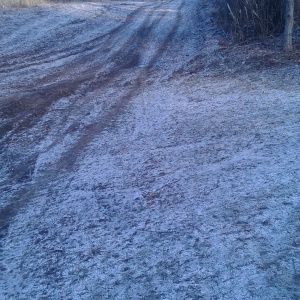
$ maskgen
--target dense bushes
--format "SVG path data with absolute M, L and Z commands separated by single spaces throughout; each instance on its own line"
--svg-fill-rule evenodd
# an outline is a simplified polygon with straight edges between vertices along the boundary
M 216 0 L 218 5 L 218 18 L 224 30 L 232 35 L 234 39 L 241 41 L 245 41 L 249 39 L 264 37 L 281 34 L 284 29 L 285 5 L 285 0 Z M 299 10 L 298 5 L 296 5 L 296 15 Z

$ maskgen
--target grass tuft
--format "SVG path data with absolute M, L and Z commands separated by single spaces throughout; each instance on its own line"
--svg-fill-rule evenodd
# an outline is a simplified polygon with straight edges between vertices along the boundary
M 22 7 L 38 5 L 45 4 L 47 3 L 47 0 L 0 0 L 0 8 L 11 7 Z

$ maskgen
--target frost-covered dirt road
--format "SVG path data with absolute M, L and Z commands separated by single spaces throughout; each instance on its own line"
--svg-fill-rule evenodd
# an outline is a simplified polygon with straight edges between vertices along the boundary
M 299 79 L 299 66 L 295 66 L 292 71 L 282 68 L 244 74 L 226 75 L 210 70 L 214 59 L 219 55 L 218 30 L 211 20 L 212 4 L 207 0 L 144 1 L 123 1 L 61 5 L 0 11 L 0 161 L 0 299 L 263 299 L 300 299 L 299 178 L 300 172 L 299 149 L 300 136 Z

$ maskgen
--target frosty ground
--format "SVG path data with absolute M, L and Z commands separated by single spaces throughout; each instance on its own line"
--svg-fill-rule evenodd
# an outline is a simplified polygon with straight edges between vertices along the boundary
M 267 299 L 300 299 L 300 212 L 299 199 L 300 151 L 299 65 L 235 72 L 224 66 L 222 73 L 214 64 L 222 64 L 223 58 L 219 52 L 221 35 L 211 16 L 213 9 L 211 1 L 202 0 L 145 2 L 127 1 L 63 4 L 21 9 L 4 9 L 0 11 L 0 103 L 1 107 L 0 256 L 0 299 Z

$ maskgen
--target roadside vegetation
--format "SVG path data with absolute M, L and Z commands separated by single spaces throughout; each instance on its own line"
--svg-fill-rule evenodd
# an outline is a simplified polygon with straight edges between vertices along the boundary
M 0 0 L 0 8 L 11 7 L 22 7 L 40 5 L 50 3 L 60 3 L 75 2 L 76 0 Z M 83 2 L 87 2 L 85 1 L 79 0 L 77 1 Z M 91 0 L 92 3 L 93 0 Z
M 45 0 L 0 0 L 0 7 L 20 7 L 25 6 L 38 5 L 47 3 L 47 1 Z
M 284 32 L 284 43 L 287 50 L 291 50 L 291 45 L 287 44 L 291 42 L 294 25 L 299 26 L 300 8 L 300 0 L 226 0 L 216 0 L 218 8 L 217 11 L 217 18 L 224 31 L 236 42 L 248 43 L 258 39 L 264 39 L 281 36 Z

